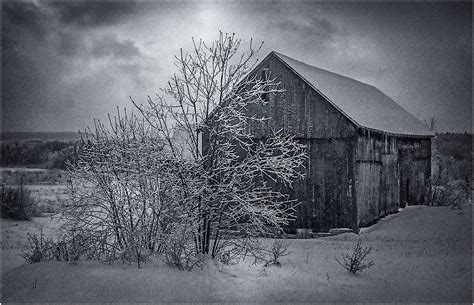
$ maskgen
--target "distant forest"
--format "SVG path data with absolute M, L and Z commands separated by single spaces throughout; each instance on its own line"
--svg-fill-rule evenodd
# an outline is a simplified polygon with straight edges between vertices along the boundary
M 81 137 L 79 132 L 2 132 L 1 135 L 0 140 L 5 141 L 11 141 L 32 140 L 36 140 L 41 141 L 52 140 L 64 142 L 74 140 L 80 140 Z
M 52 133 L 43 132 L 39 133 L 2 133 L 1 143 L 2 147 L 1 166 L 8 167 L 33 167 L 55 169 L 66 169 L 66 165 L 67 161 L 74 162 L 78 157 L 80 153 L 80 137 L 79 133 L 68 132 Z M 434 150 L 439 152 L 448 173 L 448 180 L 461 180 L 470 181 L 472 176 L 472 134 L 466 133 L 439 133 L 434 140 Z
M 1 166 L 6 167 L 30 167 L 52 169 L 67 169 L 67 162 L 75 162 L 79 155 L 81 142 L 79 133 L 75 132 L 8 132 L 1 134 Z
M 439 157 L 438 161 L 442 160 L 446 177 L 444 183 L 456 180 L 462 180 L 466 182 L 472 182 L 472 134 L 466 133 L 441 133 L 443 134 L 438 134 L 434 140 L 433 150 L 433 155 L 436 156 L 436 153 L 439 152 Z M 436 163 L 432 164 L 436 167 Z
M 451 156 L 457 160 L 472 160 L 472 134 L 466 133 L 442 133 L 437 135 L 435 139 L 435 148 L 440 151 L 443 155 L 447 156 Z

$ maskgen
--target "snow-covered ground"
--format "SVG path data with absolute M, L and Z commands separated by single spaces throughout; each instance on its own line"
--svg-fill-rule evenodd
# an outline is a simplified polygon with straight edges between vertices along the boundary
M 188 272 L 174 269 L 157 260 L 147 264 L 141 269 L 121 263 L 109 264 L 97 262 L 80 262 L 77 266 L 61 262 L 50 262 L 17 266 L 22 262 L 11 258 L 15 253 L 15 248 L 3 247 L 2 260 L 3 302 L 242 302 L 249 303 L 338 302 L 472 302 L 472 205 L 467 205 L 462 211 L 444 207 L 409 207 L 397 214 L 388 217 L 373 226 L 363 229 L 359 235 L 364 245 L 374 248 L 370 256 L 376 266 L 355 275 L 348 273 L 335 261 L 334 257 L 350 250 L 357 237 L 355 233 L 347 233 L 336 236 L 309 240 L 289 240 L 291 254 L 281 259 L 282 267 L 251 266 L 251 261 L 241 261 L 226 266 L 209 261 L 205 267 Z M 19 231 L 26 225 L 8 221 L 3 223 L 2 241 L 19 238 Z M 34 226 L 48 225 L 47 220 L 35 219 Z

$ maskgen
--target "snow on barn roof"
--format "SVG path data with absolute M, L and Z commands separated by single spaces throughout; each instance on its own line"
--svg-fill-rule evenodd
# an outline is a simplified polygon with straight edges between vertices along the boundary
M 335 107 L 358 126 L 399 135 L 435 136 L 430 130 L 414 116 L 408 112 L 381 91 L 375 87 L 341 75 L 309 65 L 281 54 L 273 51 L 272 53 L 310 85 L 321 94 Z

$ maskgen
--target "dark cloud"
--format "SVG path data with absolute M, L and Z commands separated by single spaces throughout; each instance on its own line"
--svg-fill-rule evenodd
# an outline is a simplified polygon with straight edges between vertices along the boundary
M 57 70 L 58 64 L 56 59 L 50 57 L 55 52 L 45 51 L 44 46 L 48 44 L 47 40 L 51 27 L 47 12 L 40 7 L 32 3 L 3 3 L 2 34 L 2 113 L 4 126 L 19 128 L 27 122 L 25 118 L 34 117 L 36 110 L 44 106 L 46 90 L 50 83 L 54 83 L 54 79 L 61 71 Z M 47 69 L 41 66 L 47 64 Z
M 123 18 L 136 12 L 137 8 L 138 8 L 137 3 L 133 2 L 57 2 L 49 4 L 57 13 L 61 22 L 66 24 L 70 24 L 82 27 L 92 27 L 113 24 L 121 21 Z
M 338 29 L 335 25 L 327 20 L 314 16 L 307 19 L 306 22 L 300 22 L 303 20 L 295 19 L 279 19 L 275 21 L 276 27 L 284 32 L 293 34 L 306 40 L 310 39 L 313 40 L 317 40 L 321 42 L 324 42 L 331 39 Z
M 47 12 L 43 10 L 35 4 L 30 2 L 9 2 L 3 3 L 2 1 L 2 7 L 3 11 L 2 16 L 2 28 L 7 31 L 11 30 L 20 31 L 26 31 L 33 34 L 39 38 L 43 38 L 48 29 L 46 21 L 48 17 Z
M 347 24 L 353 24 L 359 33 L 367 33 L 380 47 L 378 55 L 382 56 L 376 66 L 386 66 L 384 76 L 373 80 L 373 84 L 377 85 L 408 110 L 422 119 L 431 116 L 440 116 L 439 126 L 440 130 L 451 130 L 462 131 L 471 129 L 472 101 L 472 52 L 471 44 L 472 22 L 472 3 L 418 3 L 388 3 L 382 4 L 368 3 L 364 4 L 356 3 L 348 5 L 339 4 L 331 6 L 332 14 L 337 14 Z M 366 62 L 361 62 L 352 75 L 356 77 L 364 67 L 370 67 Z
M 313 58 L 317 55 L 330 53 L 331 43 L 340 36 L 344 35 L 343 28 L 337 20 L 326 14 L 321 10 L 326 5 L 305 2 L 305 3 L 300 2 L 296 3 L 288 1 L 268 4 L 268 2 L 248 3 L 233 6 L 229 5 L 225 7 L 232 13 L 229 14 L 235 18 L 234 24 L 240 24 L 243 17 L 247 24 L 250 24 L 243 28 L 251 28 L 245 34 L 260 41 L 266 41 L 263 50 L 265 52 L 272 50 L 279 51 L 306 61 Z M 238 27 L 235 28 L 236 33 L 242 33 Z M 318 52 L 311 52 L 308 50 L 316 50 L 317 48 Z
M 134 42 L 130 40 L 119 41 L 116 36 L 112 35 L 108 35 L 98 40 L 94 40 L 91 52 L 92 56 L 99 57 L 113 56 L 117 58 L 128 59 L 141 54 L 139 49 L 136 47 Z
M 57 31 L 58 44 L 57 49 L 60 54 L 64 56 L 71 57 L 77 56 L 82 54 L 85 50 L 84 41 L 83 37 L 79 34 L 77 32 L 64 30 Z
M 173 73 L 167 61 L 180 46 L 186 48 L 189 38 L 216 34 L 208 31 L 222 29 L 265 42 L 261 55 L 270 50 L 276 50 L 311 64 L 364 81 L 377 86 L 420 118 L 434 115 L 441 116 L 440 127 L 444 130 L 465 130 L 471 128 L 472 68 L 471 34 L 472 30 L 472 4 L 422 3 L 338 3 L 266 2 L 244 3 L 153 3 L 105 2 L 97 3 L 40 2 L 2 3 L 2 105 L 3 127 L 10 130 L 70 130 L 90 123 L 91 118 L 108 111 L 111 105 L 128 102 L 127 97 L 147 88 L 162 84 L 155 79 L 165 79 Z M 199 28 L 203 23 L 208 27 Z
M 105 25 L 115 20 L 113 16 L 123 16 L 124 13 L 118 13 L 116 8 L 124 6 L 111 4 L 106 6 L 114 13 L 104 12 L 104 8 L 94 13 L 87 9 L 99 9 L 97 5 L 85 4 L 81 5 L 71 4 L 71 10 L 67 11 L 66 4 L 61 4 L 64 11 L 51 10 L 50 5 L 60 6 L 60 4 L 41 3 L 37 5 L 30 3 L 4 3 L 2 23 L 2 112 L 3 128 L 10 130 L 56 130 L 72 128 L 67 124 L 83 125 L 90 119 L 87 113 L 78 114 L 82 111 L 88 112 L 93 107 L 84 107 L 84 98 L 79 95 L 71 95 L 72 88 L 79 85 L 68 81 L 78 62 L 87 63 L 94 57 L 104 58 L 103 65 L 116 65 L 114 61 L 108 61 L 106 57 L 111 56 L 115 59 L 128 59 L 141 54 L 132 40 L 120 40 L 114 35 L 100 37 L 90 28 L 86 28 L 84 22 L 91 26 Z M 75 15 L 66 25 L 65 16 L 74 16 Z M 99 15 L 104 13 L 104 20 L 95 20 Z M 81 87 L 80 93 L 87 92 L 87 88 Z M 107 79 L 106 74 L 99 76 L 101 80 Z M 85 70 L 84 77 L 89 77 L 89 73 Z M 77 83 L 82 84 L 85 80 L 79 79 Z M 68 26 L 72 24 L 81 26 Z

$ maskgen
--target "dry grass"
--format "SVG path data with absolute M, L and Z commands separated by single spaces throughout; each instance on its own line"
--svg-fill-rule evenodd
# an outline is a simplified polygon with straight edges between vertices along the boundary
M 67 186 L 66 186 L 68 174 L 66 171 L 56 170 L 50 170 L 34 168 L 9 168 L 1 167 L 1 183 L 7 187 L 14 187 L 22 183 L 33 199 L 39 213 L 56 213 L 59 205 L 69 198 Z

